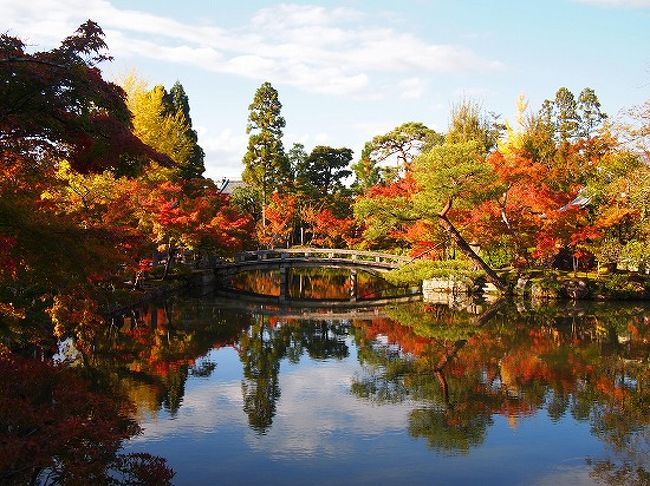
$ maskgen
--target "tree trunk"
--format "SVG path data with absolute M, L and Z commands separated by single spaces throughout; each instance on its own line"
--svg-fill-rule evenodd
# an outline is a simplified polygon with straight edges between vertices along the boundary
M 450 199 L 446 204 L 444 209 L 438 214 L 438 219 L 442 227 L 456 244 L 460 251 L 486 273 L 487 280 L 504 293 L 508 292 L 508 287 L 486 263 L 474 251 L 447 217 L 447 214 L 451 208 L 452 203 Z
M 267 199 L 266 190 L 266 184 L 264 181 L 262 191 L 262 224 L 263 228 L 266 228 L 266 203 L 267 205 L 266 197 Z
M 168 275 L 170 268 L 171 268 L 174 251 L 172 243 L 172 239 L 170 237 L 168 244 L 167 260 L 165 264 L 164 272 L 161 280 L 165 280 Z
M 445 405 L 449 406 L 449 390 L 448 383 L 445 376 L 442 371 L 438 370 L 434 370 L 434 375 L 438 381 L 442 395 Z
M 262 228 L 266 228 L 266 202 L 264 202 L 266 199 L 266 191 L 263 192 L 262 201 Z
M 507 205 L 507 199 L 508 193 L 507 191 L 503 193 L 503 198 L 499 202 L 500 211 L 501 217 L 502 219 L 509 231 L 512 229 L 508 218 L 507 215 L 506 209 Z

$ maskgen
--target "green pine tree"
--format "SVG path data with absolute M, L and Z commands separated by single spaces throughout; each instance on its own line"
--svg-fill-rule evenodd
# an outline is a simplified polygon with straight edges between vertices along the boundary
M 285 126 L 285 120 L 280 114 L 282 106 L 279 100 L 278 93 L 269 82 L 265 82 L 257 89 L 253 101 L 249 107 L 249 114 L 246 132 L 249 136 L 248 148 L 243 160 L 244 165 L 243 180 L 259 192 L 262 205 L 262 224 L 266 224 L 264 208 L 268 203 L 271 194 L 290 179 L 290 165 L 283 146 L 282 139 L 283 134 L 282 130 Z

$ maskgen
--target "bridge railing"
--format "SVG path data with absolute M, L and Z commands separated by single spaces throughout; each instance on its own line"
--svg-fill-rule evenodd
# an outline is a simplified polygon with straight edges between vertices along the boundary
M 235 256 L 235 263 L 242 263 L 269 260 L 280 260 L 303 259 L 316 258 L 338 260 L 346 260 L 363 262 L 386 263 L 396 265 L 408 263 L 412 258 L 402 255 L 396 255 L 378 252 L 354 250 L 314 248 L 293 248 L 291 249 L 282 249 L 266 250 L 248 251 L 240 253 Z

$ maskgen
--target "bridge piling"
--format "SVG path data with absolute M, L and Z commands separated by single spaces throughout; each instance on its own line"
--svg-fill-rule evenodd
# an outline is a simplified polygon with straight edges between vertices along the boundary
M 280 293 L 279 298 L 280 302 L 285 302 L 288 297 L 288 267 L 283 264 L 280 268 Z
M 351 302 L 355 302 L 357 301 L 358 291 L 358 274 L 356 269 L 352 269 L 350 273 L 350 300 Z

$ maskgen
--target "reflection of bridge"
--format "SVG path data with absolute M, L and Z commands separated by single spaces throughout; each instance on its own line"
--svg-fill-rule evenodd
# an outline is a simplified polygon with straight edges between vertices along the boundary
M 356 303 L 328 301 L 288 301 L 278 306 L 278 299 L 259 295 L 244 295 L 235 292 L 221 291 L 216 305 L 221 309 L 231 309 L 240 311 L 244 310 L 256 314 L 265 315 L 287 319 L 294 319 L 318 321 L 335 320 L 369 320 L 388 317 L 385 311 L 385 304 L 421 300 L 420 296 L 415 295 L 389 299 L 382 301 L 365 301 Z M 329 305 L 333 303 L 339 305 Z
M 215 275 L 218 281 L 224 282 L 227 278 L 245 271 L 266 270 L 276 269 L 280 271 L 280 294 L 278 298 L 279 302 L 288 302 L 288 269 L 293 267 L 314 268 L 350 268 L 350 299 L 341 303 L 356 302 L 358 296 L 357 269 L 365 269 L 383 272 L 398 268 L 412 259 L 408 256 L 396 255 L 377 252 L 349 250 L 310 248 L 292 249 L 263 250 L 243 252 L 236 255 L 234 262 L 220 263 L 215 268 Z M 370 299 L 374 301 L 394 300 L 399 297 L 384 297 Z M 326 305 L 336 305 L 336 301 L 328 301 Z M 318 301 L 320 306 L 326 301 Z
M 382 306 L 389 304 L 422 300 L 419 288 L 404 289 L 406 294 L 390 296 L 382 296 L 358 299 L 352 287 L 349 299 L 292 299 L 287 297 L 288 292 L 285 284 L 284 289 L 281 285 L 281 292 L 279 296 L 264 295 L 229 289 L 219 289 L 216 294 L 229 299 L 256 304 L 271 305 L 276 304 L 291 307 L 292 312 L 299 308 L 301 313 L 317 313 L 326 308 L 340 315 L 354 314 L 361 309 Z

